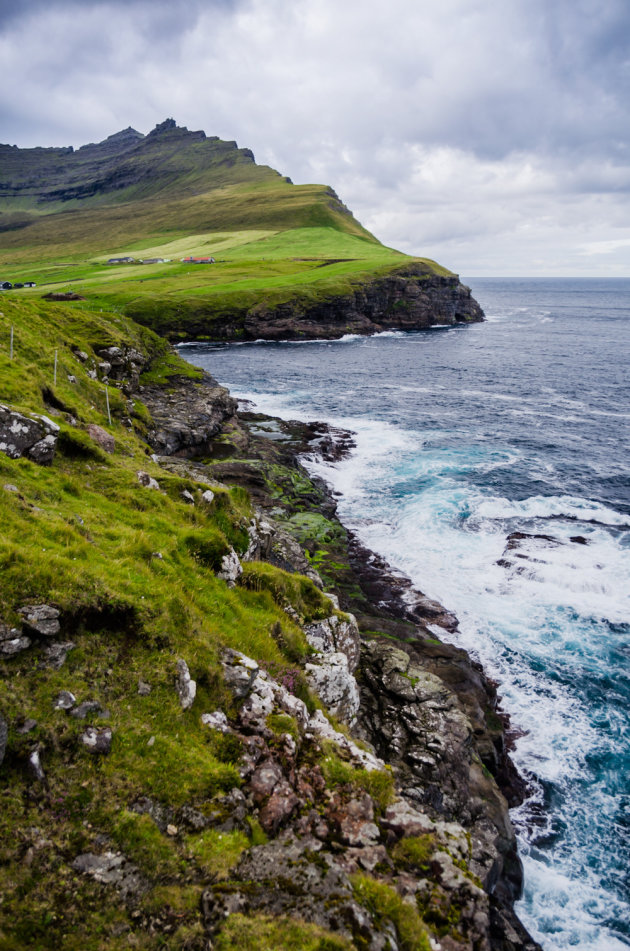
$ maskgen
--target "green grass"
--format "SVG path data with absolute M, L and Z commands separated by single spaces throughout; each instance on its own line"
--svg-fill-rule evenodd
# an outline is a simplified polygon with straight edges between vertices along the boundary
M 140 418 L 135 431 L 122 423 L 128 409 L 119 390 L 111 386 L 112 424 L 107 421 L 103 388 L 72 355 L 71 343 L 93 356 L 93 347 L 110 344 L 136 346 L 152 354 L 161 377 L 178 371 L 177 360 L 165 360 L 163 342 L 121 317 L 37 302 L 4 302 L 0 326 L 0 400 L 23 412 L 45 413 L 62 424 L 65 440 L 50 468 L 0 454 L 0 622 L 17 624 L 19 606 L 49 602 L 61 609 L 62 637 L 75 643 L 61 670 L 40 669 L 40 653 L 34 648 L 0 663 L 0 709 L 10 725 L 0 798 L 0 892 L 5 896 L 0 923 L 0 948 L 30 947 L 96 951 L 120 947 L 114 931 L 121 924 L 133 927 L 121 905 L 104 906 L 97 885 L 72 873 L 67 859 L 83 851 L 103 851 L 95 837 L 102 835 L 139 867 L 149 882 L 146 903 L 156 902 L 157 888 L 185 889 L 188 875 L 225 875 L 249 841 L 243 834 L 165 837 L 147 816 L 138 816 L 130 807 L 139 797 L 148 795 L 174 810 L 186 802 L 203 811 L 213 800 L 241 783 L 233 742 L 220 742 L 200 721 L 201 712 L 232 708 L 218 668 L 222 646 L 238 648 L 281 676 L 309 651 L 301 630 L 291 622 L 272 592 L 287 594 L 309 617 L 329 612 L 330 605 L 310 581 L 275 571 L 261 582 L 230 588 L 216 576 L 216 549 L 246 548 L 251 507 L 244 490 L 216 488 L 212 504 L 189 506 L 180 499 L 182 487 L 199 497 L 206 485 L 167 473 L 150 461 Z M 71 690 L 79 701 L 96 700 L 109 715 L 81 720 L 53 707 L 60 690 Z M 96 757 L 83 748 L 79 738 L 87 723 L 113 729 L 112 747 L 108 756 Z M 193 709 L 183 712 L 175 690 L 176 661 L 184 657 L 198 686 Z M 183 947 L 173 936 L 194 935 L 198 914 L 188 910 L 166 943 L 142 933 L 138 948 Z M 37 745 L 47 780 L 46 792 L 33 801 L 26 757 Z M 17 830 L 33 827 L 50 845 L 25 866 Z M 114 436 L 116 450 L 110 456 L 91 443 L 85 425 L 98 422 Z M 146 490 L 136 479 L 140 468 L 157 478 L 162 491 Z M 23 737 L 15 728 L 26 716 L 38 721 L 34 731 Z M 8 359 L 8 330 L 14 326 L 15 358 Z M 59 352 L 57 387 L 52 382 L 54 348 Z M 140 679 L 152 685 L 148 697 L 137 693 Z M 65 370 L 72 369 L 78 382 L 69 384 Z
M 318 926 L 295 919 L 287 918 L 272 918 L 264 915 L 248 916 L 233 913 L 227 920 L 215 942 L 215 951 L 299 951 L 353 951 L 353 943 Z
M 412 904 L 404 901 L 393 887 L 363 874 L 354 874 L 352 878 L 355 898 L 370 911 L 378 923 L 390 921 L 394 924 L 398 938 L 400 951 L 430 951 L 431 947 L 427 931 L 417 910 Z

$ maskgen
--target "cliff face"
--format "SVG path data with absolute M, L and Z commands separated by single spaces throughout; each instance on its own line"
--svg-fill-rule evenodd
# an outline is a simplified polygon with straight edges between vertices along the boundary
M 289 304 L 267 309 L 264 303 L 252 308 L 246 316 L 243 326 L 245 339 L 336 338 L 348 333 L 368 334 L 390 329 L 413 330 L 424 329 L 436 324 L 451 324 L 483 321 L 483 311 L 471 295 L 470 289 L 460 283 L 457 276 L 443 276 L 427 274 L 420 266 L 410 265 L 388 276 L 359 285 L 351 295 L 321 301 L 309 306 Z M 231 335 L 226 327 L 226 337 Z
M 421 330 L 436 325 L 452 325 L 484 321 L 483 310 L 455 274 L 436 274 L 419 260 L 394 269 L 388 274 L 373 278 L 357 278 L 349 292 L 327 294 L 324 289 L 307 297 L 297 287 L 292 300 L 273 304 L 263 292 L 260 301 L 252 305 L 234 303 L 216 313 L 214 300 L 166 302 L 148 313 L 143 301 L 131 301 L 126 312 L 139 323 L 148 325 L 173 342 L 185 340 L 255 340 L 336 339 L 348 334 L 372 334 L 387 330 Z

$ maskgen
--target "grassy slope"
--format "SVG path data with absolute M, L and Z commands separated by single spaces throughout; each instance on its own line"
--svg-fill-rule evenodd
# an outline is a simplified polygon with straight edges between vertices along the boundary
M 78 200 L 37 203 L 33 195 L 0 199 L 0 227 L 19 206 L 28 217 L 25 226 L 0 232 L 0 278 L 13 281 L 35 280 L 38 288 L 14 293 L 39 297 L 42 285 L 47 290 L 72 290 L 87 296 L 94 306 L 124 311 L 163 332 L 182 321 L 202 315 L 207 322 L 261 304 L 308 303 L 349 293 L 354 282 L 369 280 L 415 259 L 383 246 L 358 223 L 329 188 L 319 185 L 293 186 L 269 168 L 255 165 L 246 154 L 227 143 L 190 142 L 173 131 L 144 139 L 140 150 L 122 158 L 123 169 L 131 165 L 142 178 L 136 185 Z M 45 150 L 29 150 L 27 166 L 32 179 L 38 161 L 53 181 L 59 179 L 63 156 L 42 154 Z M 107 267 L 106 258 L 130 254 L 136 258 L 165 257 L 173 259 L 164 265 Z M 182 266 L 180 258 L 191 255 L 213 255 L 216 266 Z M 75 162 L 69 178 L 87 174 L 81 149 L 65 160 Z M 19 157 L 10 149 L 4 155 L 14 179 L 18 173 Z M 430 272 L 451 273 L 430 261 L 424 261 Z
M 293 667 L 307 649 L 302 634 L 267 593 L 227 587 L 198 552 L 224 549 L 227 541 L 242 551 L 247 542 L 248 498 L 240 489 L 218 490 L 210 507 L 198 502 L 202 485 L 166 474 L 151 462 L 141 435 L 147 414 L 136 404 L 135 432 L 120 422 L 127 409 L 119 392 L 111 387 L 112 426 L 106 420 L 103 388 L 70 353 L 71 343 L 91 354 L 94 346 L 127 343 L 152 351 L 159 370 L 165 345 L 151 334 L 122 318 L 74 310 L 67 305 L 5 303 L 0 325 L 0 399 L 17 408 L 55 415 L 66 436 L 50 469 L 0 454 L 0 501 L 3 529 L 0 540 L 0 620 L 14 625 L 19 605 L 49 601 L 63 609 L 64 637 L 77 645 L 60 671 L 38 669 L 40 654 L 34 649 L 0 663 L 0 709 L 11 725 L 0 785 L 0 949 L 63 947 L 65 951 L 128 947 L 127 936 L 115 937 L 117 926 L 134 927 L 122 903 L 102 903 L 101 887 L 74 874 L 68 863 L 79 851 L 101 851 L 93 837 L 102 833 L 137 864 L 152 884 L 142 903 L 143 915 L 170 908 L 177 926 L 171 940 L 138 931 L 134 948 L 180 948 L 199 933 L 198 903 L 201 884 L 214 874 L 224 875 L 250 841 L 240 832 L 221 836 L 211 831 L 172 839 L 160 833 L 149 819 L 127 811 L 138 795 L 150 795 L 173 807 L 189 801 L 204 809 L 214 795 L 240 784 L 232 750 L 213 745 L 197 713 L 229 704 L 217 673 L 219 646 L 228 644 L 281 669 Z M 72 691 L 79 700 L 96 699 L 109 710 L 114 739 L 111 755 L 98 759 L 81 749 L 79 737 L 86 724 L 105 725 L 100 719 L 75 720 L 52 706 L 61 689 Z M 198 686 L 195 715 L 183 714 L 174 690 L 175 662 L 184 657 Z M 89 421 L 105 426 L 117 441 L 114 455 L 106 455 L 82 433 Z M 48 787 L 38 792 L 28 777 L 26 757 L 35 746 L 40 749 Z M 158 478 L 162 493 L 140 487 L 135 474 L 141 468 Z M 320 595 L 314 589 L 298 610 L 317 615 Z M 39 724 L 28 736 L 19 736 L 14 727 L 27 716 Z M 22 855 L 33 835 L 19 832 L 36 827 L 42 846 Z M 50 408 L 50 400 L 66 406 L 79 422 L 68 426 L 65 414 Z M 15 359 L 8 360 L 9 326 L 15 327 Z M 59 351 L 58 385 L 52 387 L 53 350 Z M 194 508 L 180 500 L 184 487 L 198 496 Z M 139 678 L 153 685 L 149 697 L 138 696 Z M 67 381 L 68 371 L 78 377 L 75 385 Z

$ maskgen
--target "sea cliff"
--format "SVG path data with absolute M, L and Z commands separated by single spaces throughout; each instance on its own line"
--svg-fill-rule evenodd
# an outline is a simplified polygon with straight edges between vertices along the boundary
M 0 947 L 181 949 L 302 948 L 384 951 L 534 951 L 536 947 L 513 914 L 522 874 L 508 808 L 523 792 L 509 759 L 505 716 L 498 708 L 495 688 L 464 652 L 440 641 L 439 630 L 452 631 L 458 621 L 361 547 L 337 519 L 333 496 L 299 464 L 305 451 L 333 458 L 352 450 L 352 434 L 241 412 L 225 388 L 179 361 L 156 336 L 126 321 L 43 302 L 27 311 L 9 301 L 1 320 L 19 328 L 13 362 L 7 359 L 0 452 L 4 522 L 0 650 L 0 774 L 3 800 Z M 57 350 L 57 379 L 51 382 L 45 368 L 51 345 Z

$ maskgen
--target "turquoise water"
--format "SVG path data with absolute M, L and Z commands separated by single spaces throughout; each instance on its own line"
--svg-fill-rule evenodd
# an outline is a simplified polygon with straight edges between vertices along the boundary
M 373 548 L 459 616 L 458 642 L 476 655 L 499 682 L 504 706 L 521 732 L 514 758 L 532 783 L 533 796 L 514 813 L 527 884 L 517 911 L 546 950 L 614 951 L 630 946 L 630 533 L 630 386 L 627 365 L 630 336 L 630 281 L 477 279 L 471 285 L 488 318 L 486 324 L 322 342 L 185 347 L 182 353 L 211 372 L 237 396 L 255 400 L 263 411 L 294 418 L 326 419 L 356 431 L 357 448 L 352 458 L 334 466 L 308 462 L 339 491 L 339 515 Z

